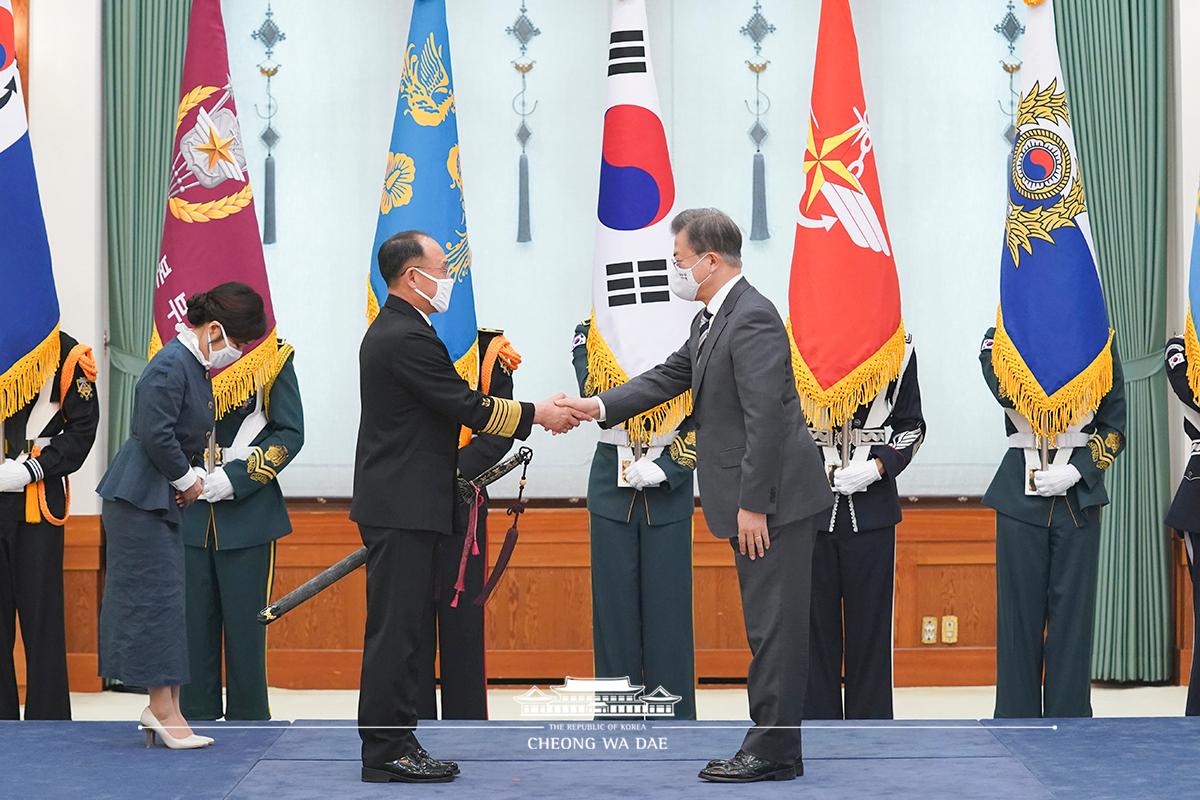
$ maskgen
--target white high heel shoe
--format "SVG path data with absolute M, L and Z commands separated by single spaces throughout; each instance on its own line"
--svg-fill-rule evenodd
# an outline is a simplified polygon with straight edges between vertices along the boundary
M 154 746 L 156 733 L 168 748 L 173 750 L 188 749 L 193 749 L 207 746 L 213 742 L 211 738 L 193 734 L 181 739 L 176 738 L 169 734 L 163 725 L 154 715 L 148 706 L 141 714 L 140 721 L 145 733 L 146 743 L 147 748 Z

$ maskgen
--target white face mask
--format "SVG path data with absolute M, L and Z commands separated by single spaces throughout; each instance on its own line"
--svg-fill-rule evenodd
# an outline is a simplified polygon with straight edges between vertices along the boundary
M 211 331 L 208 335 L 209 357 L 209 365 L 211 369 L 216 370 L 222 369 L 231 365 L 239 359 L 242 355 L 242 351 L 234 348 L 228 338 L 222 325 L 217 323 L 221 330 L 221 336 L 226 345 L 223 349 L 214 351 L 212 348 L 212 342 Z
M 428 296 L 418 288 L 416 291 L 429 301 L 433 307 L 434 313 L 443 313 L 448 310 L 455 281 L 452 277 L 438 279 L 431 276 L 414 266 L 414 270 L 437 284 L 437 288 L 433 297 Z
M 694 277 L 693 271 L 708 253 L 700 254 L 695 264 L 689 269 L 681 269 L 675 263 L 674 259 L 670 261 L 668 276 L 670 289 L 676 296 L 688 301 L 695 301 L 700 286 L 713 276 L 711 272 L 703 281 L 697 282 Z

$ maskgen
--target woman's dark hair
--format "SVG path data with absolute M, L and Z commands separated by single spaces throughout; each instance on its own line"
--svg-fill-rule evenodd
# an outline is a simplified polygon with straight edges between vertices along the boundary
M 187 299 L 187 321 L 193 328 L 214 321 L 221 324 L 227 335 L 240 344 L 252 342 L 262 337 L 266 332 L 267 321 L 262 297 L 247 284 L 237 281 L 230 281 L 219 285 L 206 292 L 198 292 Z

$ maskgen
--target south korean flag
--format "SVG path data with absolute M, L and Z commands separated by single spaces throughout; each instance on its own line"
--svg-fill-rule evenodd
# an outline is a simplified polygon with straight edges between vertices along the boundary
M 697 304 L 674 297 L 668 287 L 668 264 L 674 251 L 670 223 L 675 213 L 675 188 L 651 60 L 644 0 L 614 0 L 607 66 L 607 95 L 600 174 L 593 280 L 594 332 L 588 342 L 590 363 L 593 348 L 606 346 L 626 377 L 632 377 L 660 363 L 686 340 Z

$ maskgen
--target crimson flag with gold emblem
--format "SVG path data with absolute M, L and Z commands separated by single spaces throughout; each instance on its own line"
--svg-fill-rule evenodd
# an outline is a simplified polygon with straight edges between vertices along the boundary
M 230 82 L 225 30 L 219 0 L 193 0 L 168 187 L 168 200 L 159 261 L 156 267 L 153 334 L 149 350 L 150 357 L 186 325 L 187 297 L 227 281 L 243 281 L 263 296 L 268 325 L 265 337 L 244 348 L 241 360 L 213 375 L 213 388 L 218 418 L 253 395 L 266 379 L 278 348 L 273 309 L 236 106 Z

